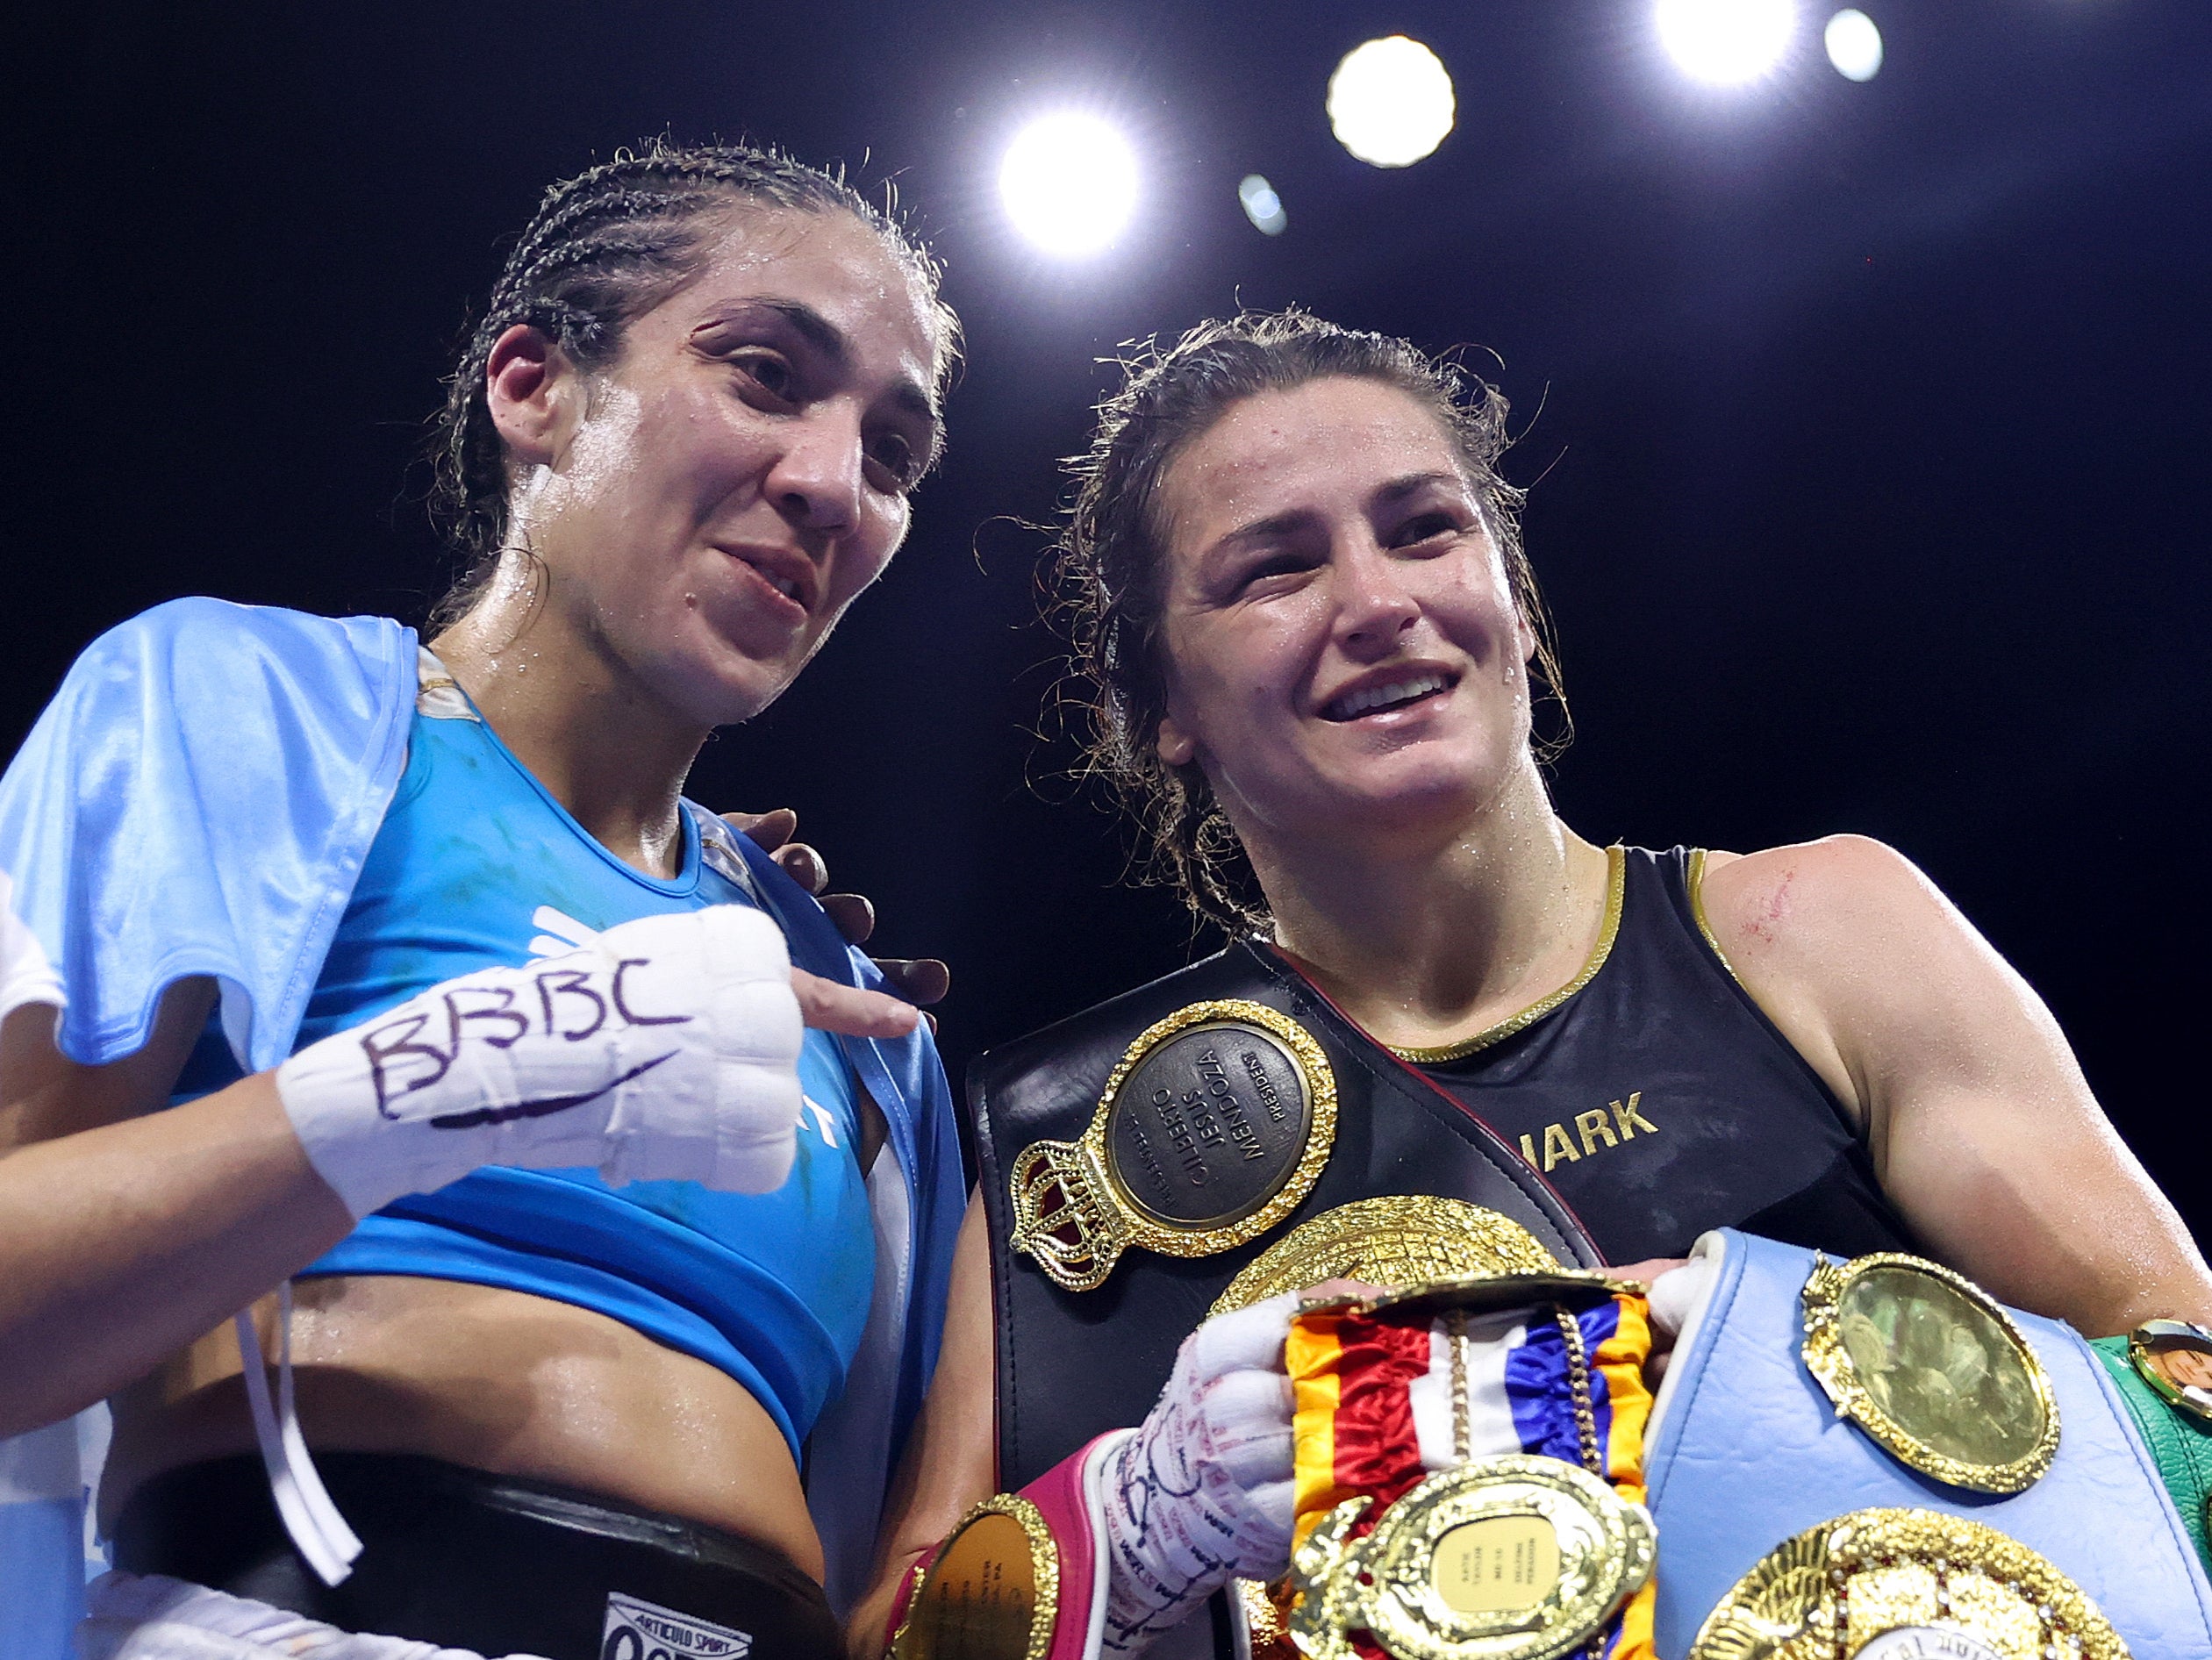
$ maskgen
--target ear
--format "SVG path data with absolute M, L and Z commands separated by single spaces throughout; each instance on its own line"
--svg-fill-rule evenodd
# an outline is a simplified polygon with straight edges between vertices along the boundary
M 1163 762 L 1171 767 L 1180 767 L 1189 764 L 1195 756 L 1196 742 L 1194 735 L 1189 733 L 1170 715 L 1163 715 L 1159 724 L 1156 742 L 1156 749 Z
M 1533 662 L 1536 658 L 1538 642 L 1536 632 L 1524 611 L 1515 605 L 1515 631 L 1521 645 L 1521 657 L 1524 664 Z
M 508 451 L 526 465 L 547 465 L 555 460 L 568 432 L 575 372 L 563 353 L 546 333 L 533 326 L 518 324 L 505 330 L 492 347 L 486 363 L 486 402 L 492 421 Z

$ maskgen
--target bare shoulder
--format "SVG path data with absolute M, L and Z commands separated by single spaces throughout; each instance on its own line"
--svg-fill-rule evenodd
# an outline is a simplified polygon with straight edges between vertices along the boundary
M 2056 1020 L 2024 980 L 1910 860 L 1877 841 L 1838 836 L 1736 856 L 1708 855 L 1705 919 L 1736 978 L 1863 1129 L 1882 1186 L 1929 1254 L 1968 1274 L 2000 1297 L 2100 1334 L 2120 1331 L 2162 1308 L 2208 1309 L 2212 1283 L 2185 1227 L 2107 1122 Z
M 1735 965 L 1803 957 L 1825 958 L 1858 948 L 1890 948 L 1965 927 L 1964 920 L 1924 874 L 1900 852 L 1876 839 L 1855 834 L 1839 834 L 1745 854 L 1715 851 L 1708 854 L 1701 898 L 1705 915 L 1722 953 Z
M 1700 898 L 1707 926 L 1733 975 L 1855 1117 L 1872 1114 L 1886 1077 L 1936 1055 L 1955 1063 L 1981 1038 L 2049 1020 L 2024 984 L 1914 862 L 1879 841 L 1858 835 L 1839 835 L 1741 855 L 1710 853 Z

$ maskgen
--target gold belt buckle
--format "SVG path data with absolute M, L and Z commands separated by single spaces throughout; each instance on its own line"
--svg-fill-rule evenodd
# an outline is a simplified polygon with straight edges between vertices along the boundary
M 1179 1258 L 1206 1256 L 1253 1240 L 1291 1213 L 1316 1182 L 1333 1147 L 1338 1103 L 1334 1074 L 1324 1050 L 1300 1024 L 1278 1011 L 1245 999 L 1225 999 L 1189 1005 L 1149 1028 L 1132 1043 L 1110 1076 L 1089 1127 L 1077 1142 L 1039 1141 L 1017 1154 L 1009 1170 L 1013 1247 L 1031 1256 L 1055 1284 L 1070 1292 L 1089 1291 L 1104 1283 L 1124 1251 L 1134 1245 Z
M 1432 1475 L 1382 1512 L 1372 1531 L 1358 1540 L 1349 1535 L 1372 1503 L 1366 1496 L 1346 1500 L 1321 1520 L 1293 1556 L 1292 1585 L 1302 1596 L 1287 1623 L 1307 1660 L 1353 1660 L 1352 1632 L 1365 1630 L 1396 1660 L 1561 1660 L 1586 1644 L 1650 1578 L 1656 1557 L 1656 1533 L 1645 1507 L 1622 1499 L 1607 1482 L 1561 1460 L 1525 1454 L 1480 1458 Z
M 999 1495 L 977 1503 L 960 1521 L 926 1569 L 920 1569 L 903 1617 L 889 1642 L 889 1660 L 1044 1660 L 1055 1629 L 1060 1591 L 1059 1556 L 1049 1528 L 1034 1503 L 1018 1495 Z
M 2059 1412 L 2048 1375 L 2024 1334 L 2004 1310 L 1972 1283 L 1940 1265 L 1905 1254 L 1882 1252 L 1838 1264 L 1819 1257 L 1801 1292 L 1804 1336 L 1800 1357 L 1836 1407 L 1897 1460 L 1946 1485 L 1984 1492 L 2009 1495 L 2025 1490 L 2050 1469 L 2059 1442 Z
M 2093 1601 L 2058 1569 L 2029 1547 L 1972 1519 L 1915 1508 L 1877 1508 L 1854 1512 L 1810 1528 L 1778 1546 L 1731 1589 L 1705 1621 L 1690 1650 L 1690 1660 L 1831 1660 L 1840 1653 L 1858 1660 L 2126 1660 L 2128 1648 Z

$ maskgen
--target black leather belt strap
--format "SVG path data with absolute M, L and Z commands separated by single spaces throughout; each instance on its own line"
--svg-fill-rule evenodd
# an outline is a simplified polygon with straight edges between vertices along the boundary
M 740 1537 L 548 1484 L 498 1477 L 414 1456 L 318 1451 L 318 1470 L 366 1547 L 348 1579 L 326 1587 L 294 1549 L 277 1515 L 260 1459 L 247 1455 L 189 1465 L 148 1479 L 125 1506 L 114 1534 L 115 1564 L 129 1572 L 164 1574 L 268 1604 L 336 1627 L 498 1656 L 521 1653 L 558 1660 L 648 1660 L 655 1654 L 779 1660 L 843 1660 L 840 1630 L 821 1589 L 781 1555 Z M 610 1598 L 624 1599 L 619 1619 L 609 1621 Z
M 1392 1194 L 1457 1198 L 1500 1213 L 1525 1227 L 1565 1263 L 1596 1268 L 1603 1260 L 1580 1222 L 1514 1150 L 1465 1108 L 1358 1029 L 1269 948 L 1248 941 L 977 1059 L 968 1076 L 990 1234 L 998 1325 L 997 1399 L 1001 1487 L 1020 1487 L 1101 1432 L 1141 1422 L 1169 1375 L 1176 1350 L 1242 1267 L 1304 1220 L 1349 1202 Z M 1055 1286 L 1027 1255 L 1012 1250 L 1008 1167 L 1037 1140 L 1077 1141 L 1088 1126 L 1112 1071 L 1133 1041 L 1161 1019 L 1195 1003 L 1231 998 L 1254 1001 L 1292 1016 L 1321 1044 L 1335 1073 L 1339 1110 L 1334 1151 L 1314 1187 L 1294 1211 L 1262 1237 L 1213 1256 L 1184 1259 L 1132 1249 L 1099 1288 L 1074 1293 Z

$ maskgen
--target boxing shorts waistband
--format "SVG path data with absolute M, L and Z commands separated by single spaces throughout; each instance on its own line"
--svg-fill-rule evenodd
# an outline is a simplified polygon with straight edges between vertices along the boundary
M 657 1652 L 687 1660 L 839 1660 L 841 1634 L 821 1588 L 774 1549 L 719 1530 L 556 1485 L 493 1475 L 420 1456 L 319 1451 L 316 1462 L 333 1498 L 366 1546 L 350 1577 L 326 1587 L 293 1547 L 275 1506 L 260 1459 L 248 1455 L 181 1466 L 143 1483 L 118 1516 L 111 1545 L 114 1565 L 130 1573 L 166 1575 L 258 1601 L 350 1631 L 381 1634 L 490 1655 L 529 1654 L 552 1660 L 646 1660 Z

